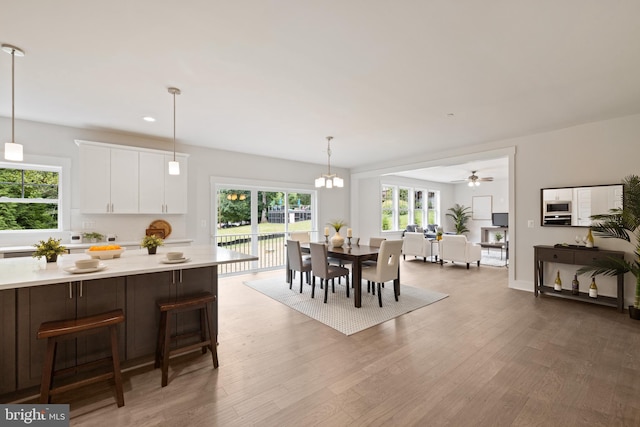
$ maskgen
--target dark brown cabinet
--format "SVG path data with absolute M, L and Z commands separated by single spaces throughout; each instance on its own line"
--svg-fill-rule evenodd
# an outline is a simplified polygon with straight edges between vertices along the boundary
M 40 384 L 42 367 L 46 346 L 46 340 L 39 340 L 36 336 L 38 328 L 42 322 L 87 316 L 118 308 L 125 309 L 125 277 L 79 281 L 17 289 L 18 346 L 17 351 L 17 384 L 18 390 Z M 99 359 L 110 353 L 109 341 L 99 334 L 70 340 L 58 346 L 56 361 L 56 369 L 73 366 L 77 364 Z M 124 326 L 119 327 L 120 355 L 125 355 Z
M 16 359 L 16 354 L 15 333 L 16 329 L 15 320 L 15 297 L 16 291 L 12 289 L 0 291 L 0 347 L 3 351 L 0 351 L 0 394 L 11 392 L 16 390 L 17 384 L 16 371 L 15 367 Z
M 131 360 L 137 358 L 155 354 L 156 343 L 159 324 L 159 312 L 156 301 L 206 291 L 217 295 L 217 277 L 216 266 L 128 276 L 127 279 L 127 309 L 126 313 L 127 359 Z M 172 319 L 172 333 L 187 331 L 197 329 L 200 323 L 197 311 L 177 314 L 176 319 Z M 212 308 L 214 329 L 213 333 L 217 338 L 217 301 Z
M 610 257 L 615 258 L 624 258 L 624 252 L 604 250 L 593 248 L 541 246 L 534 246 L 534 293 L 536 297 L 540 294 L 544 294 L 567 299 L 575 300 L 612 307 L 616 307 L 621 313 L 624 308 L 624 275 L 617 275 L 617 293 L 616 297 L 600 296 L 597 298 L 590 298 L 587 292 L 580 292 L 579 295 L 572 295 L 571 290 L 565 289 L 559 292 L 554 290 L 553 285 L 549 286 L 544 284 L 544 263 L 553 263 L 570 264 L 584 266 L 591 265 L 594 260 L 606 258 Z

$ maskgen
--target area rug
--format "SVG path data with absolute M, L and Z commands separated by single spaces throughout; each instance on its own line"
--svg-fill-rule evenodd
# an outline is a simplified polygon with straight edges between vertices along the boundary
M 299 293 L 299 281 L 294 282 L 293 290 L 289 290 L 289 285 L 280 277 L 260 280 L 243 282 L 248 286 L 279 302 L 288 306 L 346 335 L 351 335 L 371 327 L 446 298 L 447 294 L 417 288 L 412 286 L 402 285 L 398 303 L 394 298 L 391 282 L 382 290 L 383 308 L 379 307 L 377 297 L 367 293 L 364 285 L 361 308 L 354 308 L 353 292 L 350 292 L 350 298 L 346 298 L 344 282 L 340 285 L 336 282 L 335 293 L 329 292 L 328 304 L 324 304 L 324 290 L 319 289 L 319 281 L 316 282 L 316 289 L 315 298 L 311 299 L 311 287 L 305 283 L 303 293 Z
M 481 254 L 481 260 L 480 264 L 482 265 L 498 267 L 504 267 L 507 265 L 506 252 L 502 250 L 502 258 L 501 255 L 501 251 L 498 249 L 489 249 L 483 248 Z

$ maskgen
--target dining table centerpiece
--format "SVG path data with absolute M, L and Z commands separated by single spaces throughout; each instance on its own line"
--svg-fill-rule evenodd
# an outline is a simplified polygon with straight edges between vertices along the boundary
M 338 248 L 343 246 L 344 242 L 344 237 L 340 235 L 339 230 L 347 225 L 345 221 L 335 219 L 328 222 L 327 225 L 331 226 L 335 230 L 335 234 L 331 237 L 330 241 L 332 246 Z

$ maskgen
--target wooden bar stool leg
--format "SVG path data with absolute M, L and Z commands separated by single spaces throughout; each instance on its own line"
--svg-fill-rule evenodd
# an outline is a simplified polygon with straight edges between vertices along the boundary
M 167 327 L 167 312 L 161 312 L 159 330 L 157 343 L 156 350 L 156 354 L 155 358 L 154 369 L 159 368 L 161 365 L 162 356 L 162 352 L 164 348 L 165 331 Z
M 57 342 L 55 338 L 47 338 L 47 347 L 43 369 L 40 394 L 40 404 L 46 404 L 50 403 L 50 391 L 52 383 L 56 351 L 57 347 Z
M 161 384 L 163 388 L 168 385 L 168 370 L 170 351 L 170 345 L 171 329 L 168 320 L 165 325 L 164 332 L 163 344 L 161 369 L 162 371 L 162 380 Z
M 121 374 L 119 356 L 118 347 L 117 326 L 112 324 L 109 328 L 110 333 L 111 345 L 113 367 L 113 371 L 114 379 L 116 390 L 117 406 L 120 407 L 124 406 L 123 386 Z
M 200 322 L 200 340 L 202 341 L 206 341 L 207 339 L 207 328 L 205 324 L 205 319 L 208 323 L 208 315 L 207 317 L 205 312 L 206 308 L 206 305 L 205 307 L 198 310 L 199 314 Z M 202 349 L 202 354 L 206 354 L 208 346 L 203 344 Z
M 213 329 L 211 326 L 211 318 L 209 310 L 209 305 L 207 304 L 205 308 L 206 326 L 207 328 L 210 345 L 209 347 L 212 354 L 212 359 L 214 368 L 217 369 L 219 365 L 217 353 L 217 343 L 214 341 L 212 331 L 213 333 Z

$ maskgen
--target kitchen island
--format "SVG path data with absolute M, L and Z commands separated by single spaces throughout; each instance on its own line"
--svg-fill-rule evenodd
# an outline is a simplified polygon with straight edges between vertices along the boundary
M 95 272 L 75 274 L 67 270 L 75 266 L 75 260 L 89 258 L 87 254 L 71 254 L 60 256 L 55 264 L 27 257 L 0 259 L 0 403 L 10 402 L 18 394 L 39 385 L 46 341 L 36 339 L 36 332 L 41 322 L 86 316 L 118 308 L 125 310 L 126 322 L 119 327 L 120 355 L 125 367 L 135 366 L 152 361 L 155 349 L 159 318 L 156 301 L 204 291 L 210 292 L 217 296 L 218 275 L 217 265 L 255 260 L 255 257 L 212 246 L 160 247 L 157 255 L 148 255 L 146 249 L 127 250 L 118 258 L 101 261 L 101 269 Z M 98 335 L 78 338 L 67 342 L 58 349 L 57 368 L 69 367 L 104 357 L 109 351 L 108 342 Z M 187 331 L 200 324 L 197 313 L 182 313 L 171 328 L 177 331 Z M 170 251 L 182 251 L 187 261 L 179 263 L 167 263 L 165 254 Z M 213 305 L 213 334 L 217 338 L 217 298 Z

